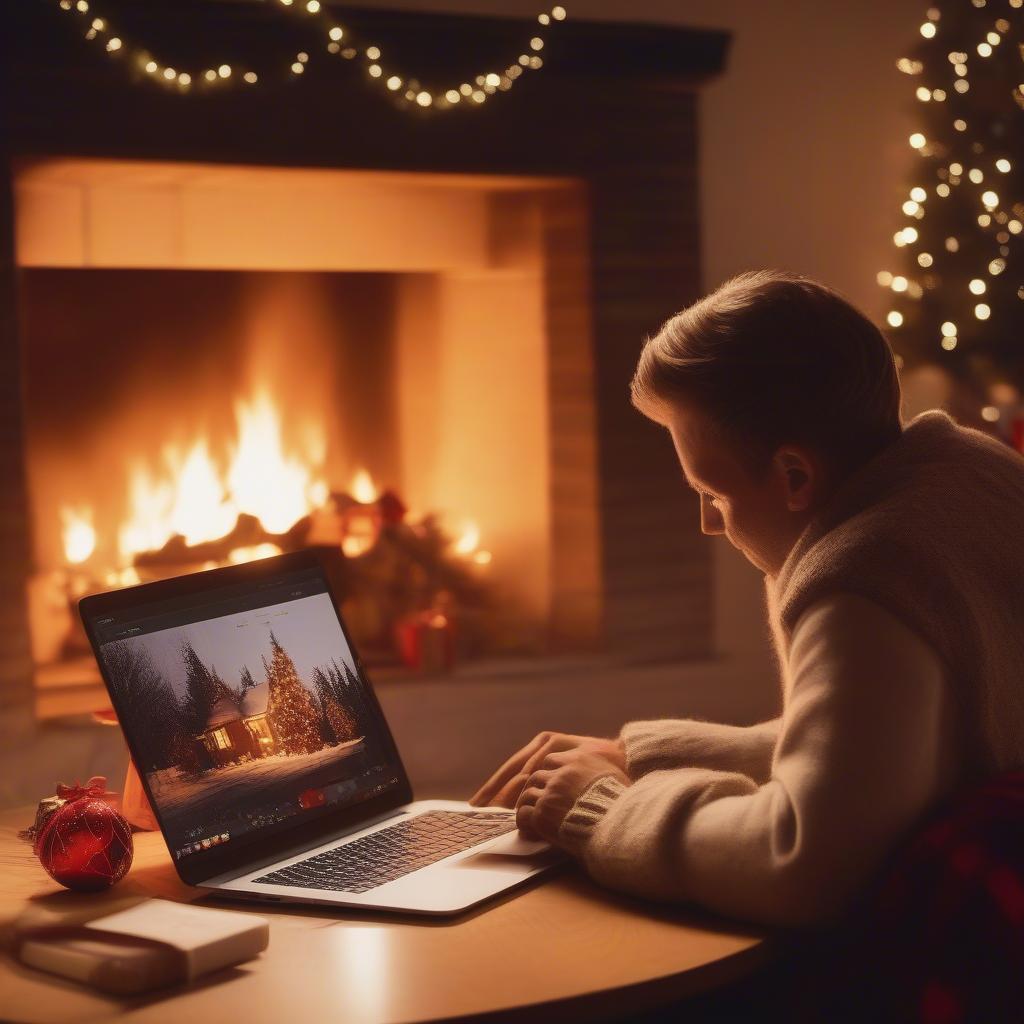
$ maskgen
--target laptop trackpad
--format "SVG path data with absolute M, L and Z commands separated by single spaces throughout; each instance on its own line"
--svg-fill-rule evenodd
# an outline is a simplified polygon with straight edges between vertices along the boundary
M 532 840 L 524 838 L 519 831 L 515 830 L 504 834 L 489 844 L 486 849 L 479 855 L 520 857 L 531 856 L 544 851 L 550 848 L 548 843 L 542 840 Z
M 544 841 L 524 839 L 517 831 L 502 836 L 478 852 L 468 854 L 453 864 L 452 869 L 488 869 L 492 871 L 518 873 L 524 871 L 531 872 L 563 859 L 566 854 Z

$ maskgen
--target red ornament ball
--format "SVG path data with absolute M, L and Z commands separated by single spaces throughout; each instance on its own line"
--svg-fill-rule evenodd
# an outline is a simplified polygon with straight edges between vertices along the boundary
M 103 800 L 93 797 L 85 797 L 67 802 L 50 816 L 36 840 L 35 851 L 43 867 L 61 885 L 77 891 L 99 891 L 110 887 L 122 879 L 130 867 L 133 857 L 133 841 L 130 827 L 126 820 Z

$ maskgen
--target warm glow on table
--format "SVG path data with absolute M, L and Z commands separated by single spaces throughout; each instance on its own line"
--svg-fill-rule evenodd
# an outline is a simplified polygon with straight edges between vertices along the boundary
M 172 989 L 162 996 L 120 1001 L 4 961 L 0 962 L 4 1020 L 67 1023 L 112 1019 L 127 1022 L 243 1020 L 248 1024 L 285 1021 L 422 1021 L 520 1008 L 524 1020 L 536 1020 L 543 1004 L 572 999 L 545 1014 L 558 1020 L 588 1019 L 660 1005 L 741 976 L 767 955 L 758 931 L 685 913 L 660 911 L 631 900 L 608 896 L 572 869 L 480 911 L 451 921 L 323 909 L 253 909 L 271 920 L 271 944 L 261 958 L 212 976 L 189 989 Z M 191 901 L 201 895 L 177 879 L 159 834 L 137 833 L 135 863 L 123 884 L 96 897 L 65 892 L 49 879 L 14 832 L 33 816 L 29 809 L 0 814 L 0 857 L 5 877 L 0 916 L 6 923 L 32 904 L 43 909 L 97 905 L 112 912 L 120 902 L 144 896 Z M 219 901 L 218 906 L 244 907 Z

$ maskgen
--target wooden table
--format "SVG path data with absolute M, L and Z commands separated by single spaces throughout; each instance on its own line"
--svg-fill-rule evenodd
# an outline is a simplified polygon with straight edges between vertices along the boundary
M 572 866 L 469 915 L 448 921 L 342 910 L 257 908 L 217 900 L 217 905 L 263 916 L 272 922 L 269 949 L 258 959 L 208 976 L 195 983 L 128 1000 L 107 997 L 0 957 L 0 1016 L 4 1021 L 73 1023 L 109 1020 L 201 1024 L 212 1021 L 279 1022 L 411 1022 L 492 1015 L 531 1020 L 599 1020 L 668 1003 L 742 976 L 768 956 L 768 945 L 759 931 L 691 913 L 667 911 L 601 891 Z M 53 883 L 15 832 L 33 818 L 31 809 L 0 813 L 0 917 L 8 922 L 30 907 L 72 913 L 85 907 L 108 913 L 147 896 L 193 902 L 206 896 L 178 880 L 160 834 L 136 833 L 135 861 L 127 878 L 110 892 L 96 895 L 74 894 Z

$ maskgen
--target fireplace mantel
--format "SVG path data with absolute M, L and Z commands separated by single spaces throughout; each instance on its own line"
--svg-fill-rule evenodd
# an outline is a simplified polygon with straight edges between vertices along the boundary
M 712 654 L 712 548 L 700 532 L 698 506 L 682 487 L 669 438 L 630 407 L 627 388 L 641 341 L 678 308 L 697 297 L 701 287 L 698 202 L 697 103 L 699 86 L 723 70 L 729 39 L 725 33 L 629 23 L 566 21 L 549 32 L 543 70 L 524 74 L 509 93 L 496 95 L 478 110 L 397 111 L 357 65 L 315 51 L 323 42 L 309 23 L 269 4 L 241 0 L 155 0 L 144 5 L 111 1 L 106 10 L 134 38 L 160 40 L 161 51 L 183 63 L 203 63 L 202 40 L 236 40 L 237 52 L 277 59 L 290 42 L 317 55 L 302 79 L 179 97 L 148 81 L 133 82 L 131 71 L 79 37 L 78 23 L 47 0 L 27 0 L 5 14 L 6 67 L 0 170 L 0 699 L 0 703 L 32 701 L 23 589 L 31 566 L 26 494 L 12 182 L 15 167 L 50 157 L 89 157 L 236 164 L 565 177 L 582 182 L 587 200 L 599 523 L 607 649 L 634 659 L 699 658 Z M 345 5 L 338 16 L 353 34 L 386 47 L 389 58 L 428 79 L 475 73 L 473 61 L 508 60 L 532 30 L 528 20 L 357 9 Z M 575 378 L 572 363 L 550 367 L 549 393 L 571 397 Z M 551 449 L 552 464 L 564 464 L 569 482 L 575 450 L 568 444 Z M 572 419 L 572 397 L 553 407 Z

